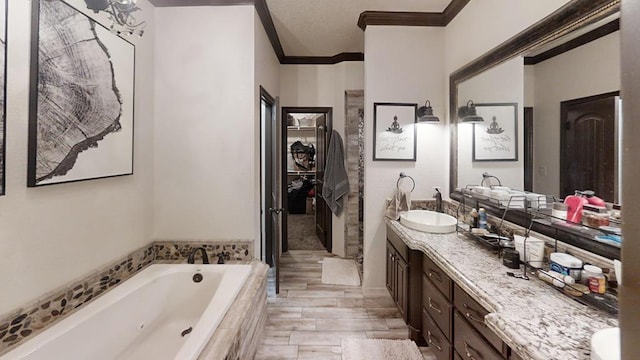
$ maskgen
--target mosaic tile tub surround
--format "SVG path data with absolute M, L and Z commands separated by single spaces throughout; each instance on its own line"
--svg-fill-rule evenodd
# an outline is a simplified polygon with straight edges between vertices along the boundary
M 222 252 L 229 253 L 229 259 L 236 261 L 249 261 L 253 259 L 253 240 L 239 240 L 234 241 L 210 242 L 206 241 L 190 242 L 174 242 L 164 241 L 152 243 L 130 253 L 112 264 L 99 269 L 68 284 L 44 295 L 40 298 L 26 304 L 20 308 L 0 316 L 0 355 L 4 354 L 26 339 L 39 333 L 70 315 L 108 290 L 131 277 L 152 263 L 173 262 L 184 262 L 191 250 L 200 246 L 204 247 L 211 263 L 215 263 L 218 259 L 217 254 Z M 201 261 L 198 255 L 197 261 Z

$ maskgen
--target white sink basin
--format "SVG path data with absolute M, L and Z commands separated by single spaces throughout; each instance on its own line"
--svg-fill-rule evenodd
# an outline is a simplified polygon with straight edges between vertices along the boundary
M 610 328 L 601 330 L 593 334 L 591 338 L 591 360 L 621 360 L 620 341 L 620 329 L 616 327 L 617 328 Z
M 413 210 L 400 214 L 400 223 L 412 229 L 430 233 L 450 233 L 456 230 L 457 219 L 449 215 L 432 211 L 424 210 Z

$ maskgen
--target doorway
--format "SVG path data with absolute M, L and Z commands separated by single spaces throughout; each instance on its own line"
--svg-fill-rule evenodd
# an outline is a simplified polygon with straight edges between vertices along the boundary
M 281 179 L 286 179 L 286 196 L 283 223 L 284 234 L 283 238 L 282 251 L 286 253 L 289 249 L 296 250 L 315 250 L 324 249 L 328 252 L 332 252 L 332 214 L 322 196 L 324 171 L 329 139 L 328 135 L 332 129 L 332 108 L 322 107 L 284 107 L 282 111 L 283 126 L 286 130 L 286 148 L 282 150 L 286 160 Z
M 616 188 L 616 146 L 617 142 L 616 129 L 616 98 L 620 92 L 613 92 L 561 102 L 561 106 L 560 179 L 560 196 L 563 197 L 573 194 L 575 190 L 593 190 L 599 197 L 608 202 L 615 202 Z
M 265 261 L 270 267 L 268 278 L 269 292 L 279 293 L 279 280 L 281 245 L 284 234 L 282 214 L 284 207 L 282 201 L 283 183 L 281 175 L 283 160 L 281 153 L 284 129 L 277 116 L 278 112 L 278 99 L 273 97 L 261 86 L 260 91 L 260 139 L 261 211 L 261 260 Z

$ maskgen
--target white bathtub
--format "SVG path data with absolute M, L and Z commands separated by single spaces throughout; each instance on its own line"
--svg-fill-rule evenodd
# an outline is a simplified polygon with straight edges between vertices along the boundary
M 175 265 L 153 264 L 139 273 L 78 311 L 4 355 L 0 360 L 18 359 L 33 360 L 97 360 L 162 359 L 195 360 L 211 337 L 251 271 L 251 265 L 201 265 L 179 264 Z M 195 273 L 202 275 L 202 281 L 197 283 L 192 280 Z M 181 334 L 191 327 L 191 333 Z

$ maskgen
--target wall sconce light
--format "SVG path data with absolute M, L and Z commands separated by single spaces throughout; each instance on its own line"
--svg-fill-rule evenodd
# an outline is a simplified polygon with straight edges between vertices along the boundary
M 418 118 L 418 122 L 439 122 L 440 120 L 437 116 L 433 115 L 433 110 L 430 104 L 430 100 L 426 100 L 425 105 L 418 108 L 417 113 Z
M 472 100 L 469 100 L 466 106 L 463 106 L 458 109 L 458 116 L 462 123 L 480 123 L 484 122 L 483 118 L 477 115 L 476 109 L 474 105 Z
M 146 21 L 138 21 L 133 15 L 134 12 L 140 10 L 140 8 L 136 6 L 136 0 L 85 0 L 88 9 L 92 10 L 96 14 L 102 11 L 108 14 L 111 21 L 110 30 L 118 35 L 124 35 L 128 34 L 132 35 L 135 33 L 142 37 L 146 25 Z
M 482 175 L 481 187 L 482 186 L 484 186 L 485 181 L 486 181 L 491 178 L 495 179 L 498 183 L 498 186 L 502 186 L 500 179 L 497 177 L 488 173 L 489 172 L 484 172 Z

